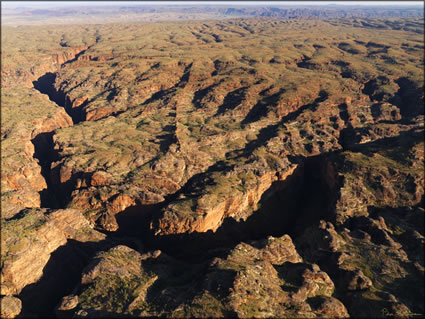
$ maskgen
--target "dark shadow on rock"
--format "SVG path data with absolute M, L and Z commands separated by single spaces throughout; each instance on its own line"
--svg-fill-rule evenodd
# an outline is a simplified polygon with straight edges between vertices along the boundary
M 277 272 L 280 279 L 284 281 L 285 284 L 281 286 L 282 290 L 289 292 L 296 292 L 302 284 L 302 272 L 307 268 L 305 264 L 287 262 L 281 265 L 273 265 Z
M 417 271 L 414 273 L 410 273 L 404 277 L 399 278 L 395 278 L 392 282 L 388 283 L 382 290 L 391 293 L 397 297 L 398 301 L 404 304 L 409 308 L 412 313 L 417 314 L 413 317 L 424 317 L 424 303 L 423 301 L 425 297 L 424 292 L 424 273 Z
M 170 145 L 177 143 L 177 138 L 174 132 L 169 134 L 164 134 L 160 136 L 156 137 L 159 139 L 160 152 L 164 153 L 168 152 Z
M 369 81 L 365 83 L 362 93 L 368 95 L 371 101 L 381 101 L 383 100 L 385 96 L 383 92 L 380 92 L 380 88 L 383 86 L 387 85 L 391 82 L 390 81 L 387 77 L 383 76 L 378 76 L 378 77 Z
M 378 149 L 383 151 L 388 150 L 400 149 L 399 156 L 393 159 L 405 161 L 407 159 L 400 155 L 407 155 L 403 154 L 403 150 L 406 150 L 423 141 L 425 137 L 423 128 L 415 128 L 405 131 L 400 131 L 400 134 L 397 136 L 381 138 L 374 141 L 359 144 L 360 135 L 356 134 L 366 128 L 357 128 L 352 130 L 351 135 L 351 139 L 344 139 L 349 142 L 344 143 L 344 148 L 351 151 L 360 152 L 368 156 L 372 156 Z
M 94 255 L 97 252 L 112 247 L 112 243 L 107 241 L 95 242 L 80 242 L 69 239 L 66 244 L 60 247 L 52 253 L 48 262 L 43 270 L 43 274 L 39 281 L 25 287 L 18 296 L 22 300 L 24 312 L 33 313 L 43 318 L 50 318 L 54 317 L 54 309 L 64 295 L 70 294 L 80 281 L 83 269 Z
M 185 67 L 183 73 L 183 74 L 180 79 L 178 83 L 176 84 L 176 88 L 183 88 L 188 83 L 190 75 L 191 70 L 193 63 L 191 63 Z
M 54 85 L 56 78 L 56 73 L 54 73 L 48 72 L 41 76 L 35 81 L 32 82 L 35 89 L 39 91 L 43 94 L 44 94 L 48 95 L 50 100 L 58 104 L 63 104 L 62 106 L 64 106 L 64 101 L 55 101 L 55 95 L 54 97 L 55 92 Z
M 215 115 L 213 116 L 217 116 L 224 113 L 229 110 L 231 110 L 238 106 L 242 101 L 246 91 L 247 91 L 248 87 L 245 86 L 237 89 L 228 93 L 225 97 L 222 104 L 219 106 L 217 111 Z
M 254 212 L 245 220 L 237 221 L 233 218 L 226 218 L 216 232 L 210 231 L 203 233 L 194 232 L 189 234 L 182 234 L 155 236 L 150 234 L 144 239 L 149 247 L 156 247 L 177 258 L 183 258 L 192 262 L 199 261 L 203 253 L 211 249 L 225 248 L 229 250 L 242 241 L 249 241 L 261 239 L 270 236 L 281 236 L 286 233 L 295 236 L 301 232 L 308 226 L 332 215 L 339 193 L 341 181 L 332 165 L 323 154 L 315 157 L 306 158 L 302 164 L 284 181 L 277 181 L 263 194 L 259 203 L 261 208 Z M 157 214 L 153 219 L 158 218 L 162 214 Z
M 376 300 L 369 298 L 365 298 L 361 293 L 355 292 L 345 294 L 344 298 L 338 298 L 343 302 L 347 309 L 350 317 L 361 318 L 386 318 L 385 310 L 388 310 L 390 306 L 390 302 L 383 300 Z
M 61 165 L 59 165 L 51 168 L 50 173 L 50 177 L 52 188 L 56 190 L 57 199 L 61 207 L 66 207 L 69 202 L 70 202 L 71 198 L 71 193 L 75 190 L 77 181 L 78 179 L 85 180 L 88 185 L 91 179 L 92 173 L 82 172 L 73 173 L 71 178 L 69 178 L 66 182 L 60 183 L 60 173 Z
M 159 210 L 165 205 L 162 201 L 161 203 L 151 204 L 150 205 L 146 204 L 138 204 L 127 208 L 123 211 L 115 215 L 116 220 L 119 227 L 117 231 L 113 233 L 115 237 L 116 236 L 132 236 L 140 238 L 148 231 L 149 222 L 153 214 Z
M 285 91 L 284 89 L 280 89 L 278 92 L 273 94 L 269 96 L 267 96 L 261 99 L 253 106 L 244 119 L 241 123 L 243 125 L 256 121 L 267 115 L 267 112 L 273 107 L 275 107 L 280 97 Z M 259 94 L 262 95 L 265 93 L 264 91 Z
M 190 76 L 190 71 L 193 63 L 190 63 L 189 65 L 184 68 L 183 73 L 179 80 L 173 87 L 156 92 L 142 104 L 143 106 L 147 105 L 156 101 L 162 101 L 162 103 L 167 104 L 167 99 L 165 98 L 175 92 L 179 88 L 184 88 L 188 81 Z
M 424 196 L 422 196 L 422 200 L 417 205 L 410 207 L 403 206 L 401 207 L 380 207 L 368 206 L 368 212 L 370 217 L 375 219 L 382 218 L 384 219 L 387 226 L 391 228 L 397 227 L 400 233 L 394 233 L 390 235 L 397 240 L 402 245 L 402 249 L 407 253 L 409 260 L 416 261 L 423 265 L 424 263 L 424 252 L 422 242 L 422 237 L 424 234 L 424 225 L 425 219 L 423 211 L 424 200 Z
M 424 114 L 424 87 L 417 86 L 415 82 L 412 81 L 405 77 L 401 77 L 394 81 L 399 85 L 399 89 L 393 97 L 388 101 L 397 106 L 400 110 L 402 116 L 402 120 L 406 122 L 410 122 L 416 116 Z
M 65 108 L 65 95 L 58 92 L 54 86 L 57 74 L 55 73 L 48 72 L 42 76 L 37 79 L 37 81 L 33 81 L 34 88 L 40 92 L 40 93 L 48 95 L 49 99 L 54 102 L 58 105 Z
M 381 108 L 381 104 L 379 103 L 375 103 L 371 105 L 371 111 L 372 117 L 375 119 L 373 120 L 377 120 L 382 113 Z
M 202 102 L 203 98 L 211 91 L 216 87 L 224 81 L 222 80 L 219 81 L 205 88 L 195 91 L 194 96 L 192 100 L 193 105 L 198 109 L 203 107 Z
M 323 90 L 319 92 L 319 96 L 310 104 L 303 105 L 299 109 L 284 116 L 281 119 L 277 124 L 273 124 L 261 129 L 256 139 L 246 144 L 242 154 L 248 154 L 252 153 L 253 149 L 265 144 L 267 141 L 276 136 L 277 130 L 282 124 L 287 123 L 293 121 L 307 109 L 312 109 L 313 111 L 317 108 L 319 103 L 324 102 L 328 97 L 327 92 Z
M 205 292 L 219 300 L 224 300 L 229 296 L 236 274 L 236 270 L 226 269 L 222 269 L 211 265 L 207 262 L 189 265 L 184 261 L 180 261 L 166 255 L 161 254 L 157 259 L 142 261 L 142 266 L 145 271 L 155 274 L 158 278 L 151 287 L 148 288 L 145 300 L 148 303 L 166 312 L 170 312 L 174 310 L 182 304 L 186 304 L 196 308 L 192 301 Z M 216 316 L 223 317 L 235 317 L 236 314 L 232 311 L 223 309 L 223 313 L 217 313 Z
M 34 157 L 38 160 L 41 167 L 41 174 L 44 178 L 47 185 L 47 189 L 43 190 L 40 194 L 41 203 L 41 207 L 54 208 L 59 208 L 59 204 L 54 186 L 53 188 L 50 176 L 51 168 L 51 163 L 57 160 L 58 156 L 57 152 L 53 149 L 53 138 L 54 132 L 47 132 L 45 133 L 40 133 L 30 141 L 34 144 Z
M 109 91 L 109 93 L 107 97 L 106 98 L 108 102 L 110 102 L 117 96 L 118 92 L 116 88 L 111 88 Z
M 90 49 L 91 46 L 90 46 L 86 49 L 81 51 L 74 56 L 75 57 L 71 59 L 64 62 L 61 66 L 64 66 L 73 62 L 77 61 L 79 57 L 83 54 L 89 49 Z M 97 38 L 96 41 L 97 43 Z
M 71 102 L 64 92 L 60 90 L 56 89 L 55 84 L 57 74 L 49 72 L 42 76 L 37 79 L 37 81 L 33 81 L 33 85 L 36 90 L 43 94 L 46 94 L 52 102 L 56 103 L 58 106 L 63 107 L 68 114 L 72 118 L 74 125 L 85 120 L 85 116 L 84 107 L 88 104 L 88 100 L 84 101 L 82 104 L 77 107 L 72 107 Z
M 304 55 L 302 59 L 298 62 L 296 63 L 297 67 L 308 69 L 314 69 L 314 64 L 313 64 L 310 62 L 308 62 L 312 59 L 309 57 Z

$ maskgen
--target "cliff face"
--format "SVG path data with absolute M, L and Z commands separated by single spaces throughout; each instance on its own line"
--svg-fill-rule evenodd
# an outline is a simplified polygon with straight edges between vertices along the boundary
M 73 125 L 72 119 L 63 108 L 51 101 L 33 88 L 34 82 L 45 73 L 56 72 L 65 60 L 73 59 L 83 48 L 75 48 L 63 50 L 57 49 L 63 53 L 52 55 L 47 52 L 40 57 L 32 49 L 26 48 L 18 58 L 5 51 L 5 62 L 2 66 L 2 170 L 1 174 L 2 190 L 1 213 L 2 221 L 2 258 L 1 287 L 2 303 L 2 317 L 14 317 L 21 312 L 22 303 L 20 299 L 8 296 L 19 294 L 42 281 L 46 275 L 46 266 L 51 263 L 55 252 L 66 246 L 68 239 L 83 242 L 88 240 L 101 241 L 105 236 L 92 230 L 87 221 L 80 212 L 73 210 L 61 210 L 51 211 L 40 207 L 57 207 L 55 197 L 50 188 L 50 163 L 54 157 L 52 139 L 55 130 Z M 20 296 L 24 303 L 28 302 L 25 296 Z M 8 37 L 4 36 L 3 40 L 8 43 Z
M 55 308 L 58 316 L 163 316 L 318 317 L 379 316 L 383 308 L 395 316 L 422 313 L 423 280 L 423 205 L 424 201 L 423 74 L 420 35 L 410 29 L 421 27 L 416 19 L 400 20 L 401 29 L 381 28 L 383 22 L 359 26 L 357 20 L 331 21 L 235 20 L 216 22 L 159 23 L 145 26 L 131 25 L 75 26 L 72 32 L 60 27 L 55 31 L 40 27 L 34 40 L 16 43 L 22 54 L 14 56 L 12 49 L 6 50 L 2 92 L 2 248 L 2 303 L 13 317 L 22 303 L 22 315 L 51 316 Z M 33 33 L 28 28 L 9 30 L 16 40 Z M 4 39 L 12 47 L 10 36 Z
M 187 200 L 182 203 L 170 203 L 163 212 L 163 216 L 156 223 L 151 225 L 156 234 L 164 235 L 185 233 L 198 232 L 202 233 L 210 230 L 215 231 L 220 227 L 225 218 L 233 218 L 237 220 L 244 220 L 256 209 L 259 202 L 266 190 L 270 189 L 273 182 L 282 181 L 296 169 L 297 165 L 291 165 L 286 171 L 277 173 L 273 172 L 268 172 L 259 176 L 250 184 L 246 185 L 246 191 L 240 191 L 235 189 L 231 192 L 214 196 L 207 194 L 199 198 L 192 209 L 196 215 L 182 218 L 180 215 L 187 206 Z M 273 196 L 272 193 L 267 196 Z
M 28 121 L 25 125 L 20 124 L 14 125 L 17 119 L 13 119 L 9 122 L 5 121 L 2 145 L 2 191 L 8 195 L 2 197 L 2 214 L 3 218 L 10 218 L 20 210 L 25 207 L 40 207 L 41 203 L 39 193 L 47 188 L 46 180 L 43 174 L 43 169 L 40 165 L 49 152 L 49 134 L 58 128 L 72 126 L 72 119 L 67 115 L 63 109 L 50 104 L 43 96 L 39 96 L 27 100 L 28 106 L 39 109 L 35 112 L 30 111 L 24 115 L 28 117 Z M 13 109 L 17 106 L 7 100 L 10 90 L 4 88 L 3 92 L 4 110 Z M 4 117 L 9 117 L 17 111 L 12 112 Z
M 10 218 L 24 207 L 40 207 L 41 203 L 39 193 L 47 189 L 46 176 L 46 169 L 43 165 L 50 153 L 52 132 L 57 129 L 74 125 L 72 120 L 64 109 L 53 103 L 33 89 L 34 82 L 42 75 L 57 71 L 61 64 L 76 57 L 76 55 L 88 47 L 78 47 L 69 49 L 53 56 L 44 56 L 37 65 L 22 70 L 14 68 L 7 58 L 3 69 L 4 75 L 2 79 L 2 97 L 3 103 L 2 107 L 5 112 L 2 122 L 2 191 L 8 195 L 2 197 L 2 218 Z M 34 55 L 29 61 L 37 60 Z
M 44 269 L 50 258 L 52 253 L 62 246 L 66 244 L 67 240 L 86 241 L 99 241 L 105 238 L 103 235 L 93 230 L 81 213 L 75 210 L 61 210 L 49 211 L 45 209 L 27 209 L 20 212 L 18 216 L 2 223 L 2 257 L 1 290 L 1 295 L 17 295 L 28 285 L 36 282 L 42 277 Z
M 89 48 L 89 46 L 80 46 L 78 47 L 73 47 L 69 48 L 64 52 L 54 55 L 56 65 L 61 65 L 75 59 L 78 59 L 80 54 Z

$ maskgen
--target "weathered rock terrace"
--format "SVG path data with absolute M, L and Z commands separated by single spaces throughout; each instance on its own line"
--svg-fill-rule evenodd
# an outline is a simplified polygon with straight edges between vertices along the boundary
M 2 316 L 15 317 L 22 310 L 22 315 L 51 315 L 55 306 L 56 316 L 157 316 L 320 317 L 379 316 L 383 308 L 396 316 L 423 313 L 423 205 L 424 201 L 423 154 L 423 58 L 414 45 L 422 40 L 417 32 L 365 28 L 357 34 L 357 22 L 326 21 L 234 20 L 223 22 L 158 23 L 147 26 L 128 25 L 76 27 L 74 36 L 60 27 L 51 34 L 52 47 L 46 48 L 41 43 L 21 47 L 21 57 L 6 51 L 2 74 L 2 261 L 1 278 Z M 31 34 L 32 29 L 8 30 L 10 37 Z M 36 40 L 49 31 L 40 27 Z M 376 32 L 380 32 L 380 43 L 375 42 Z

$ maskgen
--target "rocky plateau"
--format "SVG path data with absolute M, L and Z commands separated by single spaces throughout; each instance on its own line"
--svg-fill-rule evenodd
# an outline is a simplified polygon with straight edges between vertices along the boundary
M 205 317 L 278 318 L 420 317 L 424 315 L 424 39 L 423 17 L 390 18 L 286 19 L 253 17 L 216 20 L 101 24 L 3 27 L 1 83 L 1 316 L 7 318 Z

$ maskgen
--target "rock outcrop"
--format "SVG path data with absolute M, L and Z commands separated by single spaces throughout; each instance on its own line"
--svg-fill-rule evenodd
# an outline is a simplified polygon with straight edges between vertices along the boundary
M 3 98 L 3 107 L 5 111 L 11 110 L 4 115 L 5 121 L 2 145 L 2 190 L 6 196 L 2 196 L 2 218 L 10 218 L 21 209 L 27 207 L 40 207 L 41 202 L 39 193 L 47 188 L 46 180 L 43 174 L 41 165 L 45 158 L 50 156 L 51 143 L 49 134 L 58 128 L 72 126 L 72 120 L 63 109 L 54 105 L 45 97 L 30 90 L 24 90 L 30 95 L 20 102 L 25 106 L 24 114 L 14 118 L 13 117 L 18 115 L 15 110 L 16 106 L 10 103 L 16 94 L 5 88 L 2 92 Z M 31 125 L 19 121 L 21 117 L 25 117 Z M 36 95 L 31 98 L 32 94 Z
M 14 318 L 20 314 L 22 309 L 22 302 L 18 298 L 11 296 L 2 296 L 1 298 L 0 296 L 0 301 L 1 317 L 6 319 L 10 318 Z
M 385 312 L 388 316 L 423 316 L 424 238 L 424 163 L 423 24 L 416 19 L 382 20 L 275 20 L 266 18 L 145 24 L 64 26 L 8 29 L 2 37 L 2 173 L 2 253 L 1 278 L 2 316 L 77 317 L 163 316 L 182 317 L 379 317 Z
M 43 270 L 50 258 L 52 253 L 60 247 L 67 244 L 70 239 L 83 242 L 90 241 L 102 241 L 105 237 L 103 234 L 96 232 L 79 211 L 70 209 L 62 210 L 34 209 L 25 209 L 14 217 L 10 219 L 2 221 L 2 259 L 1 282 L 1 295 L 17 295 L 28 285 L 36 282 L 43 276 Z
M 204 315 L 218 317 L 234 313 L 241 317 L 304 315 L 310 317 L 333 315 L 340 317 L 348 317 L 347 311 L 341 302 L 331 296 L 334 290 L 334 284 L 326 273 L 320 270 L 319 266 L 304 264 L 288 235 L 278 238 L 269 238 L 249 244 L 242 243 L 233 248 L 227 258 L 216 258 L 209 262 L 201 265 L 185 264 L 173 259 L 160 251 L 155 251 L 143 254 L 124 246 L 118 246 L 98 255 L 92 264 L 86 268 L 81 280 L 82 290 L 78 296 L 65 296 L 57 311 L 66 310 L 63 305 L 72 300 L 72 312 L 78 316 L 84 314 L 91 316 L 106 316 L 121 313 L 132 316 L 195 316 Z M 115 303 L 102 303 L 102 298 L 105 294 L 117 299 Z M 173 287 L 163 284 L 167 282 L 174 282 Z M 167 304 L 167 310 L 162 307 L 157 308 L 161 304 Z M 205 273 L 205 277 L 198 275 Z

